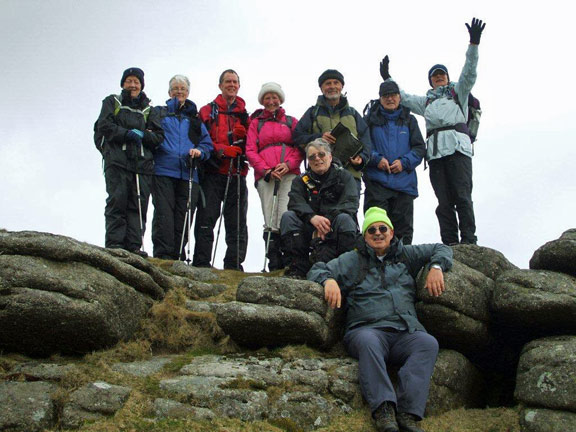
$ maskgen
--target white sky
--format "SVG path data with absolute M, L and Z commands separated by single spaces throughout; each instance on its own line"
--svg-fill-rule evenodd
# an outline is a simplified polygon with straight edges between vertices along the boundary
M 390 55 L 392 76 L 410 93 L 424 94 L 428 87 L 426 74 L 431 64 L 445 63 L 453 80 L 458 79 L 468 41 L 465 25 L 474 15 L 487 23 L 480 47 L 478 79 L 473 92 L 481 101 L 484 112 L 474 159 L 474 200 L 479 244 L 499 250 L 515 264 L 525 269 L 535 249 L 576 225 L 576 182 L 575 167 L 576 97 L 572 82 L 575 71 L 573 16 L 566 1 L 552 0 L 531 8 L 526 2 L 334 1 L 168 1 L 0 0 L 0 227 L 13 231 L 34 230 L 66 235 L 103 246 L 105 189 L 100 156 L 93 144 L 93 125 L 105 96 L 118 92 L 122 70 L 135 65 L 145 71 L 145 91 L 157 106 L 165 103 L 169 78 L 180 72 L 192 80 L 190 97 L 200 107 L 218 95 L 217 80 L 221 71 L 229 67 L 238 71 L 242 85 L 239 95 L 245 99 L 250 112 L 258 108 L 257 95 L 263 82 L 278 81 L 286 91 L 286 113 L 299 118 L 318 96 L 317 76 L 327 68 L 336 68 L 344 74 L 350 104 L 361 112 L 366 102 L 376 97 L 380 80 L 378 64 L 384 54 Z M 415 244 L 440 241 L 435 213 L 436 199 L 423 166 L 418 168 L 420 197 L 415 201 Z M 249 175 L 249 244 L 245 270 L 260 271 L 263 262 L 262 219 L 260 200 Z M 153 207 L 150 203 L 145 247 L 151 253 L 150 231 Z M 225 243 L 222 229 L 216 266 L 221 269 Z

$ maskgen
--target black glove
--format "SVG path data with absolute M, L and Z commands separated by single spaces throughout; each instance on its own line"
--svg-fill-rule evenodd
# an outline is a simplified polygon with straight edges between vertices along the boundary
M 128 130 L 126 133 L 125 138 L 127 142 L 131 142 L 136 144 L 140 144 L 142 143 L 142 139 L 139 134 L 135 132 L 132 130 Z
M 380 63 L 380 74 L 384 81 L 385 81 L 391 77 L 389 73 L 389 59 L 387 54 L 382 60 Z
M 470 44 L 479 45 L 482 32 L 484 29 L 486 24 L 482 22 L 482 20 L 477 19 L 473 18 L 470 26 L 467 22 L 466 24 L 470 37 Z

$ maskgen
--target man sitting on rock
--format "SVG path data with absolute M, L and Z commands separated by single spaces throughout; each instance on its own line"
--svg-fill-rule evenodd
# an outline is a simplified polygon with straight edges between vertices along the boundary
M 346 300 L 346 332 L 343 341 L 349 354 L 359 360 L 359 381 L 362 394 L 368 403 L 379 432 L 422 432 L 417 423 L 423 418 L 429 391 L 430 381 L 439 348 L 437 340 L 427 332 L 417 318 L 414 304 L 416 300 L 416 275 L 425 265 L 429 269 L 425 285 L 430 295 L 439 296 L 444 290 L 443 272 L 452 268 L 452 251 L 450 247 L 440 244 L 405 246 L 394 235 L 393 226 L 385 210 L 373 206 L 366 212 L 362 230 L 364 241 L 359 241 L 357 250 L 347 252 L 327 263 L 320 262 L 315 264 L 308 273 L 308 279 L 324 285 L 326 302 L 333 308 L 340 308 L 343 296 Z M 388 368 L 391 363 L 399 366 L 397 391 L 393 386 L 389 377 Z
M 289 195 L 288 210 L 282 216 L 280 227 L 283 252 L 289 267 L 284 275 L 304 279 L 311 265 L 309 254 L 310 246 L 312 246 L 312 262 L 322 261 L 327 262 L 354 247 L 358 231 L 355 216 L 359 206 L 359 201 L 356 184 L 353 176 L 337 162 L 333 162 L 330 143 L 321 138 L 317 138 L 306 146 L 305 152 L 309 163 L 309 170 L 293 180 Z

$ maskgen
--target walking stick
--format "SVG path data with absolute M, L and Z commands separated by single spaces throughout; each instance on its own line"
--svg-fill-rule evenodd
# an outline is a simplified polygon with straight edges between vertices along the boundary
M 192 213 L 191 205 L 193 182 L 193 173 L 196 167 L 196 158 L 189 156 L 189 179 L 188 198 L 187 205 L 186 214 L 183 227 L 179 251 L 179 259 L 183 258 L 182 257 L 182 253 L 184 245 L 184 240 L 186 233 L 186 227 L 188 230 L 188 236 L 187 253 L 185 261 L 187 265 L 191 265 L 191 245 L 191 235 Z
M 144 244 L 144 229 L 142 209 L 141 198 L 140 179 L 138 171 L 138 159 L 137 157 L 135 177 L 136 176 L 137 199 L 138 203 L 139 219 L 141 238 L 141 251 L 145 253 Z M 142 144 L 140 144 L 140 148 L 142 156 L 144 157 Z
M 240 211 L 241 213 L 240 206 L 240 195 L 241 191 L 240 178 L 240 173 L 241 155 L 238 155 L 237 160 L 236 172 L 237 180 L 237 246 L 237 257 L 236 261 L 237 265 L 236 269 L 240 271 Z
M 212 258 L 211 266 L 214 267 L 214 263 L 219 239 L 221 227 L 223 216 L 223 210 L 225 206 L 228 194 L 229 187 L 230 181 L 232 174 L 233 161 L 231 158 L 230 162 L 224 196 L 223 202 L 221 207 L 220 216 L 217 233 L 217 235 Z

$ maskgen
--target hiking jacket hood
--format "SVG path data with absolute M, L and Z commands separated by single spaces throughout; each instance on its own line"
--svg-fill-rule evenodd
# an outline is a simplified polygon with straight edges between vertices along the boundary
M 188 99 L 181 108 L 178 99 L 174 98 L 167 101 L 165 107 L 158 107 L 162 121 L 162 127 L 164 131 L 164 140 L 154 153 L 155 167 L 155 174 L 188 181 L 190 173 L 189 160 L 189 149 L 197 149 L 201 151 L 200 161 L 205 161 L 210 158 L 211 151 L 213 150 L 212 141 L 204 124 L 197 120 L 197 109 L 195 104 Z M 189 130 L 195 120 L 199 122 L 195 127 L 200 126 L 200 132 L 197 144 L 191 141 Z M 193 173 L 193 181 L 198 183 L 198 172 L 196 168 Z
M 296 118 L 292 118 L 292 122 L 291 129 L 287 124 L 287 119 L 284 108 L 280 107 L 274 112 L 264 110 L 258 115 L 252 118 L 248 132 L 246 150 L 246 154 L 249 161 L 254 170 L 255 182 L 264 176 L 265 172 L 270 169 L 274 169 L 279 163 L 283 162 L 287 163 L 290 169 L 289 173 L 299 175 L 300 173 L 300 165 L 303 159 L 303 153 L 294 143 L 292 136 L 298 122 Z

